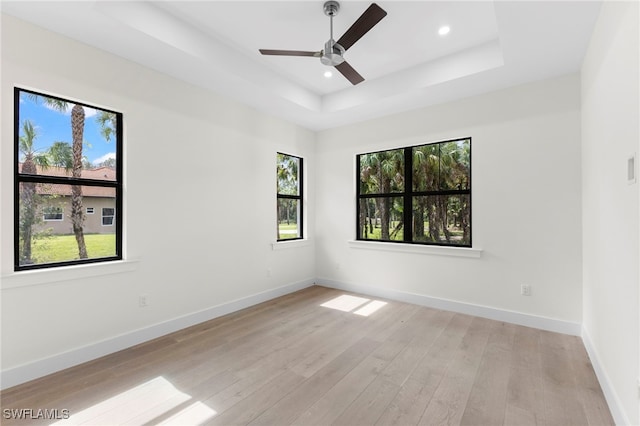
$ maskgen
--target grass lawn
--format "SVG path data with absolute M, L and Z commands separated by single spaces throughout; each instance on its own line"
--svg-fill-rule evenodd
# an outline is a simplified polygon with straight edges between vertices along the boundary
M 44 263 L 74 260 L 78 259 L 78 248 L 74 234 L 70 235 L 56 235 L 33 241 L 32 250 L 32 257 L 35 263 Z M 115 234 L 85 234 L 85 242 L 89 258 L 95 258 L 113 256 L 115 255 Z
M 298 227 L 297 223 L 292 223 L 288 224 L 284 223 L 279 223 L 278 226 L 279 239 L 291 239 L 298 238 Z
M 362 235 L 364 239 L 378 240 L 382 240 L 382 228 L 374 226 L 373 230 L 370 229 L 368 224 L 367 226 L 367 236 Z M 395 234 L 391 240 L 398 241 L 403 241 L 403 233 L 404 229 L 401 230 Z M 390 234 L 398 224 L 398 221 L 391 221 L 390 226 Z
M 462 241 L 463 233 L 462 229 L 450 227 L 450 235 L 451 243 L 459 243 Z M 367 236 L 362 238 L 373 240 L 381 240 L 381 228 L 377 227 L 374 227 L 372 232 L 368 232 Z M 403 241 L 403 228 L 390 240 L 397 241 Z M 424 241 L 429 242 L 433 241 L 424 234 L 422 237 L 414 237 L 414 241 L 419 242 Z M 390 232 L 394 229 L 398 223 L 397 221 L 392 221 L 390 225 Z M 440 234 L 439 242 L 443 243 L 447 242 L 445 236 Z M 424 222 L 424 228 L 428 233 L 429 226 L 429 222 Z M 367 228 L 367 232 L 371 229 Z

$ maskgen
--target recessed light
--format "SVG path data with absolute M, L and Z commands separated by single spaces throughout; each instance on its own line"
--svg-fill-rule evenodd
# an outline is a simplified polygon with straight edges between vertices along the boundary
M 442 36 L 447 35 L 450 31 L 450 27 L 448 26 L 443 26 L 439 28 L 438 33 L 438 34 Z
M 332 73 L 331 71 L 325 71 L 324 73 L 324 77 L 327 78 L 331 78 L 333 74 Z

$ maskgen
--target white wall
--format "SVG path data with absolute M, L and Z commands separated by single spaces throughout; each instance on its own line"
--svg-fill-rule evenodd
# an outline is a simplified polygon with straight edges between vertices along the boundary
M 3 371 L 38 371 L 39 360 L 63 361 L 56 355 L 77 352 L 96 356 L 113 348 L 113 342 L 124 345 L 164 330 L 163 325 L 180 318 L 194 320 L 216 312 L 216 306 L 237 307 L 236 300 L 251 301 L 317 281 L 380 293 L 435 298 L 570 324 L 584 323 L 584 334 L 616 418 L 621 422 L 639 423 L 636 379 L 639 374 L 638 186 L 624 183 L 627 155 L 640 152 L 638 129 L 638 5 L 606 3 L 583 68 L 581 113 L 579 76 L 570 75 L 315 134 L 181 82 L 3 15 L 2 20 L 0 187 L 0 256 Z M 12 274 L 13 216 L 13 85 L 27 87 L 121 111 L 125 116 L 126 258 L 139 260 L 114 271 L 101 267 L 85 270 Z M 347 243 L 355 238 L 355 155 L 363 152 L 469 136 L 473 138 L 473 242 L 482 251 L 481 258 L 460 258 L 434 254 L 389 252 L 354 248 Z M 308 234 L 317 243 L 273 252 L 270 245 L 275 233 L 275 151 L 304 156 L 307 175 Z M 149 294 L 150 307 L 137 307 L 138 294 Z M 520 284 L 532 285 L 532 297 L 520 296 Z M 246 173 L 237 173 L 237 165 L 245 166 Z
M 318 168 L 316 226 L 319 234 L 316 243 L 318 280 L 339 287 L 359 289 L 378 294 L 414 295 L 447 300 L 577 324 L 581 322 L 580 127 L 579 96 L 579 79 L 575 74 L 453 102 L 319 133 L 316 162 Z M 473 246 L 483 250 L 480 258 L 464 258 L 427 254 L 413 254 L 354 248 L 347 241 L 355 239 L 355 155 L 359 153 L 451 139 L 461 137 L 472 137 L 472 230 Z M 520 284 L 532 285 L 532 297 L 520 296 Z
M 110 338 L 126 344 L 151 335 L 142 333 L 128 339 L 123 337 L 140 330 L 165 331 L 157 325 L 240 299 L 277 294 L 279 287 L 295 288 L 312 284 L 315 274 L 314 245 L 273 251 L 270 243 L 276 238 L 276 151 L 299 155 L 305 158 L 306 185 L 313 188 L 315 135 L 309 131 L 98 50 L 35 27 L 2 14 L 2 37 L 1 180 L 2 370 L 8 370 L 106 341 L 99 350 L 109 350 Z M 137 260 L 116 274 L 101 274 L 110 268 L 99 267 L 97 276 L 56 271 L 13 273 L 13 85 L 33 89 L 113 109 L 124 113 L 125 207 L 125 258 Z M 308 191 L 307 235 L 314 236 L 314 191 Z M 151 306 L 138 308 L 138 294 L 147 294 Z
M 621 424 L 640 424 L 638 383 L 640 355 L 639 348 L 639 265 L 640 261 L 639 242 L 639 183 L 632 185 L 627 184 L 627 158 L 634 153 L 640 154 L 639 110 L 639 37 L 638 20 L 639 10 L 637 2 L 604 2 L 582 69 L 583 249 L 584 304 L 583 324 L 585 341 L 600 370 L 599 377 L 617 422 Z

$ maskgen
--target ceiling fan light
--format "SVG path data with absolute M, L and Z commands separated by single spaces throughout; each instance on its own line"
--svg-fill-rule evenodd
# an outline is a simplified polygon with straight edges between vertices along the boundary
M 324 73 L 324 77 L 327 78 L 331 78 L 333 75 L 334 74 L 330 71 L 325 71 Z
M 450 27 L 448 26 L 441 26 L 438 31 L 438 33 L 440 36 L 444 36 L 448 34 L 450 31 Z

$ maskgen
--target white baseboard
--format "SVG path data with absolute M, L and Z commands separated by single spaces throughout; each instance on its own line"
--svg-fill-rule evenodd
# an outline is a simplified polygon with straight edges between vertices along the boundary
M 630 425 L 632 424 L 622 408 L 623 407 L 617 394 L 612 384 L 601 363 L 596 349 L 587 330 L 583 326 L 582 331 L 582 339 L 588 354 L 595 373 L 599 382 L 612 415 L 616 424 L 619 425 Z
M 101 357 L 179 330 L 206 321 L 270 300 L 314 285 L 315 280 L 312 278 L 259 293 L 166 321 L 76 349 L 12 368 L 0 372 L 0 389 L 5 389 Z
M 374 296 L 455 312 L 501 321 L 559 333 L 577 336 L 581 336 L 581 323 L 572 322 L 528 314 L 461 302 L 394 290 L 341 282 L 329 279 L 317 278 L 316 284 L 342 290 Z

